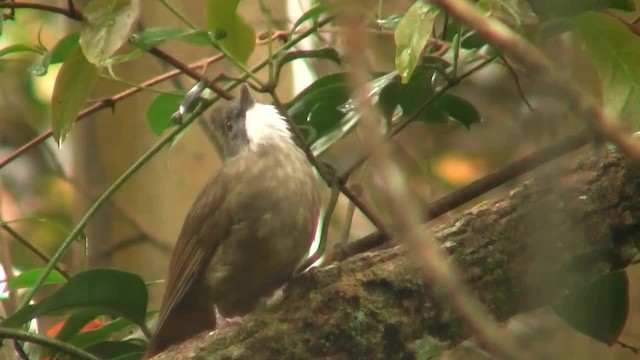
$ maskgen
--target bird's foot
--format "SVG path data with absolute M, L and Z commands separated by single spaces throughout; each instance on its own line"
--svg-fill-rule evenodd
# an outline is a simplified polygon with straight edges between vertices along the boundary
M 222 332 L 229 329 L 233 328 L 237 326 L 244 325 L 244 321 L 243 317 L 234 317 L 226 318 L 222 317 L 218 320 L 217 325 L 215 329 L 208 334 L 211 336 L 218 336 Z
M 244 318 L 239 316 L 234 317 L 224 318 L 223 318 L 221 323 L 218 329 L 225 329 L 230 328 L 241 325 L 244 325 Z

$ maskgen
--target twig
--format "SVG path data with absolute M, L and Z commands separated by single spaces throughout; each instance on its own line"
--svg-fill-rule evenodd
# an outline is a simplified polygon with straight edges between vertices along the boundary
M 43 346 L 65 354 L 71 355 L 75 358 L 82 360 L 101 360 L 98 357 L 82 349 L 68 343 L 52 338 L 26 331 L 10 328 L 0 327 L 0 338 L 6 338 L 24 341 Z
M 423 220 L 427 222 L 436 218 L 511 180 L 564 155 L 585 146 L 589 141 L 588 134 L 583 132 L 566 138 L 556 143 L 541 149 L 512 162 L 504 167 L 477 180 L 463 187 L 453 191 L 427 205 L 423 212 L 425 215 Z M 350 243 L 345 247 L 336 249 L 328 261 L 339 261 L 359 253 L 367 251 L 383 244 L 389 239 L 378 231 Z
M 200 74 L 189 66 L 183 63 L 172 56 L 157 48 L 151 48 L 147 52 L 166 62 L 174 67 L 179 70 L 186 75 L 197 81 L 204 81 L 207 87 L 215 93 L 222 98 L 226 100 L 231 100 L 235 97 L 220 87 L 212 81 L 208 81 Z
M 155 85 L 182 74 L 182 70 L 173 70 L 166 73 L 145 81 L 138 86 L 127 89 L 113 96 L 98 101 L 81 111 L 77 116 L 75 121 L 81 120 L 94 113 L 107 108 L 112 108 L 116 103 L 137 93 L 148 87 Z M 20 156 L 34 148 L 52 136 L 52 131 L 48 130 L 19 148 L 0 162 L 0 170 L 2 168 Z M 221 60 L 224 56 L 220 54 L 189 64 L 189 68 L 195 68 Z
M 511 75 L 513 79 L 516 86 L 516 89 L 519 95 L 530 111 L 535 111 L 534 107 L 532 106 L 528 100 L 520 83 L 519 78 L 515 70 L 509 63 L 503 55 L 499 55 L 506 68 L 507 68 Z
M 500 22 L 485 16 L 467 2 L 462 0 L 432 0 L 446 11 L 482 36 L 490 43 L 508 53 L 518 61 L 528 67 L 530 71 L 546 80 L 549 85 L 562 96 L 568 100 L 575 113 L 584 120 L 588 128 L 595 134 L 615 145 L 637 165 L 640 165 L 640 144 L 622 130 L 616 120 L 607 114 L 592 98 L 585 94 L 577 87 L 563 74 L 555 69 L 550 61 L 535 47 L 526 41 Z
M 0 9 L 5 8 L 13 10 L 22 8 L 26 8 L 39 10 L 51 13 L 55 13 L 63 15 L 71 19 L 79 21 L 83 20 L 82 14 L 76 11 L 71 11 L 68 9 L 51 5 L 44 4 L 38 3 L 16 2 L 0 2 Z
M 77 14 L 78 12 L 74 5 L 73 0 L 68 0 L 67 3 L 67 8 L 69 12 L 69 13 L 73 14 Z
M 394 220 L 394 234 L 408 246 L 409 252 L 427 280 L 433 284 L 437 294 L 454 309 L 491 352 L 505 358 L 514 359 L 525 359 L 524 355 L 519 352 L 514 340 L 502 332 L 498 324 L 488 313 L 467 286 L 462 282 L 457 270 L 448 260 L 440 247 L 430 239 L 423 239 L 424 234 L 420 229 L 421 224 L 418 208 L 406 190 L 407 184 L 398 168 L 391 159 L 390 147 L 380 132 L 381 117 L 366 95 L 369 91 L 367 84 L 368 78 L 365 70 L 368 66 L 365 59 L 367 35 L 364 30 L 364 26 L 358 16 L 357 4 L 342 5 L 345 9 L 340 13 L 340 18 L 349 28 L 343 34 L 346 52 L 352 68 L 349 74 L 349 81 L 352 88 L 356 93 L 356 103 L 362 117 L 358 129 L 366 140 L 364 143 L 371 155 L 371 162 L 385 186 L 384 190 L 379 193 L 389 206 Z
M 30 360 L 22 345 L 18 340 L 13 340 L 14 348 L 20 360 Z
M 17 241 L 35 255 L 42 260 L 45 264 L 50 261 L 49 257 L 44 254 L 16 231 L 8 224 L 4 221 L 0 226 L 8 233 Z M 67 279 L 71 278 L 70 277 L 69 273 L 62 269 L 58 266 L 56 266 L 55 269 L 57 271 L 63 276 Z

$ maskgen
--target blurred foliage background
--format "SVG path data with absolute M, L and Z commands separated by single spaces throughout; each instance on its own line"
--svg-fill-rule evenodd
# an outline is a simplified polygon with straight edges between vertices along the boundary
M 574 133 L 582 127 L 566 108 L 564 100 L 553 97 L 540 79 L 515 65 L 511 68 L 496 63 L 483 68 L 453 88 L 452 93 L 466 99 L 478 109 L 483 121 L 467 128 L 455 122 L 415 121 L 392 140 L 396 157 L 409 178 L 412 194 L 425 204 L 563 136 Z M 147 110 L 157 95 L 154 91 L 142 91 L 76 125 L 61 148 L 51 139 L 12 162 L 0 171 L 0 216 L 18 233 L 46 255 L 51 256 L 77 221 L 104 191 L 159 138 L 147 125 Z M 139 274 L 148 282 L 164 277 L 171 248 L 189 205 L 206 180 L 221 163 L 218 155 L 202 128 L 196 125 L 191 127 L 173 146 L 167 147 L 126 184 L 91 221 L 84 234 L 88 245 L 79 242 L 61 266 L 73 273 L 86 268 L 111 267 Z M 43 55 L 33 52 L 21 52 L 0 57 L 0 158 L 4 158 L 50 127 L 49 106 L 60 63 L 42 68 Z M 78 29 L 78 25 L 56 14 L 26 9 L 19 11 L 19 21 L 3 21 L 0 49 L 16 43 L 34 44 L 34 40 L 49 50 L 67 34 Z M 395 70 L 394 29 L 400 16 L 415 2 L 407 0 L 381 1 L 365 11 L 372 24 L 371 45 L 366 55 L 374 72 L 387 73 Z M 574 36 L 566 35 L 541 38 L 537 45 L 584 90 L 603 100 L 602 89 L 594 63 Z M 257 1 L 241 1 L 238 12 L 259 36 L 271 27 L 286 32 L 299 16 L 315 3 L 302 0 L 265 0 L 269 12 L 265 13 Z M 103 99 L 173 68 L 155 58 L 144 56 L 135 60 L 114 66 L 114 71 L 122 81 L 101 78 L 89 99 Z M 139 28 L 183 26 L 170 7 L 200 27 L 205 27 L 204 1 L 174 1 L 160 2 L 144 1 Z M 341 66 L 327 61 L 306 59 L 285 67 L 276 88 L 279 96 L 285 103 L 318 78 L 342 70 Z M 341 196 L 329 232 L 329 246 L 346 239 L 358 239 L 375 229 L 356 209 L 352 220 L 349 202 Z M 43 262 L 5 232 L 0 232 L 2 265 L 13 272 L 44 266 Z M 332 146 L 322 157 L 339 171 L 346 169 L 358 158 L 359 143 L 366 140 L 351 134 Z M 585 354 L 577 358 L 601 358 L 605 353 L 612 358 L 632 358 L 627 351 L 615 348 L 611 351 L 575 333 L 566 343 L 572 355 L 580 348 Z M 158 47 L 186 64 L 212 55 L 211 49 L 180 42 L 168 42 Z M 298 48 L 339 47 L 336 27 L 326 25 Z M 365 165 L 350 178 L 349 184 L 360 189 L 365 198 L 377 184 Z M 557 16 L 557 12 L 569 11 L 558 2 L 532 1 L 531 8 L 541 16 Z M 196 82 L 182 76 L 153 88 L 164 92 L 191 88 Z M 231 77 L 241 74 L 226 60 L 208 66 L 207 74 L 223 73 Z M 247 63 L 250 68 L 268 56 L 270 47 L 263 42 L 257 45 Z M 162 284 L 151 286 L 151 308 L 156 308 L 162 292 Z M 498 190 L 474 200 L 470 205 L 509 190 L 513 183 L 508 183 Z M 526 1 L 504 1 L 518 9 L 526 8 Z M 266 69 L 255 75 L 265 82 L 270 77 Z M 125 54 L 135 48 L 127 43 L 117 54 Z M 386 209 L 373 203 L 375 210 L 387 218 Z M 435 25 L 436 32 L 444 30 L 441 18 Z M 259 101 L 270 102 L 268 94 L 259 94 Z M 638 329 L 630 339 L 640 343 Z M 453 216 L 467 207 L 462 207 L 445 216 Z M 51 1 L 64 8 L 66 1 Z M 345 223 L 351 223 L 349 232 L 345 235 Z M 75 1 L 80 10 L 86 2 Z M 637 14 L 622 14 L 630 19 Z

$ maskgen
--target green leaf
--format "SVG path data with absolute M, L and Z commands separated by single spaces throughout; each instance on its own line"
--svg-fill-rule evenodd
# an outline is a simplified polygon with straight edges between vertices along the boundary
M 105 67 L 110 67 L 114 65 L 123 63 L 134 60 L 140 57 L 146 53 L 144 50 L 136 48 L 132 51 L 128 53 L 114 56 L 108 59 L 103 63 Z
M 586 285 L 567 294 L 556 304 L 552 308 L 558 316 L 571 326 L 582 333 L 610 346 L 618 339 L 625 325 L 629 310 L 629 280 L 627 274 L 624 270 L 604 274 Z
M 179 40 L 198 45 L 209 45 L 213 41 L 217 41 L 212 32 L 200 29 L 175 28 L 163 27 L 157 28 L 149 28 L 131 36 L 131 42 L 140 49 L 147 50 L 169 40 Z
M 299 50 L 289 51 L 279 58 L 277 65 L 279 67 L 281 67 L 288 63 L 298 59 L 322 59 L 331 61 L 339 65 L 341 62 L 340 54 L 335 49 L 331 47 L 312 50 Z
M 131 320 L 137 324 L 144 324 L 148 293 L 144 281 L 137 275 L 121 271 L 109 269 L 96 269 L 79 273 L 70 279 L 58 290 L 34 305 L 27 306 L 13 313 L 2 322 L 2 326 L 14 327 L 19 326 L 37 317 L 55 314 L 66 311 L 90 308 L 97 309 L 105 314 L 121 316 Z
M 35 76 L 43 76 L 47 74 L 50 63 L 51 54 L 48 52 L 46 52 L 40 56 L 39 59 L 34 62 L 28 69 L 29 73 Z
M 146 117 L 147 123 L 154 134 L 160 136 L 163 132 L 163 131 L 176 125 L 172 122 L 171 117 L 175 111 L 177 111 L 181 103 L 185 96 L 185 94 L 160 94 L 152 101 L 147 110 Z
M 129 341 L 105 341 L 93 345 L 87 348 L 86 350 L 102 359 L 116 359 L 126 355 L 127 356 L 133 356 L 133 354 L 140 354 L 139 359 L 145 350 L 145 346 L 137 342 Z
M 431 35 L 436 17 L 440 9 L 429 4 L 425 4 L 422 0 L 418 0 L 409 8 L 396 28 L 394 36 L 396 47 L 396 55 L 395 59 L 396 69 L 402 78 L 403 84 L 408 82 L 422 54 L 424 48 Z
M 475 106 L 463 99 L 454 95 L 446 93 L 433 100 L 431 99 L 436 95 L 430 82 L 436 72 L 436 68 L 445 69 L 449 63 L 432 60 L 427 60 L 428 66 L 422 65 L 416 69 L 407 85 L 396 79 L 388 83 L 380 93 L 379 104 L 382 113 L 390 122 L 398 106 L 400 107 L 402 115 L 406 117 L 414 117 L 413 121 L 419 121 L 425 123 L 431 123 L 444 122 L 451 118 L 468 128 L 473 124 L 481 121 L 481 117 Z
M 446 93 L 441 98 L 436 101 L 436 106 L 440 108 L 452 118 L 462 124 L 468 129 L 471 125 L 481 121 L 481 117 L 474 105 L 464 99 L 454 95 Z
M 306 50 L 296 50 L 285 52 L 277 61 L 275 79 L 279 79 L 280 72 L 284 66 L 288 63 L 298 59 L 322 59 L 331 61 L 339 65 L 341 62 L 340 54 L 333 48 L 320 48 L 322 49 Z
M 301 92 L 286 105 L 290 116 L 296 124 L 313 128 L 315 135 L 315 140 L 323 136 L 346 115 L 337 109 L 349 100 L 348 91 L 348 86 L 345 73 L 338 73 L 326 76 L 317 80 Z M 315 116 L 310 117 L 311 113 L 315 110 Z
M 51 125 L 54 139 L 60 145 L 63 143 L 75 120 L 79 112 L 85 104 L 86 101 L 98 78 L 99 73 L 97 68 L 86 59 L 79 47 L 76 47 L 62 65 L 56 79 L 53 92 L 50 110 L 51 112 Z
M 74 336 L 80 332 L 82 328 L 96 318 L 101 315 L 100 312 L 94 309 L 83 309 L 73 313 L 68 319 L 64 321 L 64 325 L 63 326 L 56 336 L 56 339 L 63 341 L 66 341 Z
M 255 32 L 251 26 L 240 16 L 236 12 L 240 0 L 207 0 L 206 16 L 208 29 L 217 34 L 224 34 L 224 39 L 217 42 L 238 61 L 245 64 L 255 47 Z
M 432 107 L 422 108 L 427 101 L 432 97 L 434 93 L 431 84 L 431 78 L 435 72 L 432 68 L 420 67 L 415 72 L 408 82 L 404 83 L 396 80 L 391 82 L 385 86 L 380 95 L 380 100 L 382 112 L 389 121 L 397 106 L 400 107 L 404 116 L 412 116 L 418 112 L 416 120 L 427 122 L 434 122 L 434 112 Z M 435 117 L 437 121 L 439 117 Z
M 311 150 L 316 154 L 320 154 L 351 131 L 358 122 L 358 113 L 353 110 L 349 95 L 349 86 L 347 82 L 345 73 L 337 73 L 320 78 L 306 88 L 286 105 L 289 114 L 294 121 L 304 132 L 313 135 L 306 140 L 311 146 Z M 368 84 L 370 100 L 376 105 L 381 91 L 396 76 L 395 72 L 377 77 Z M 303 130 L 312 129 L 309 131 Z
M 21 52 L 32 52 L 41 53 L 41 51 L 35 48 L 28 45 L 22 44 L 15 44 L 6 47 L 2 49 L 0 49 L 0 57 L 2 57 L 9 54 Z
M 79 43 L 80 33 L 72 33 L 60 39 L 54 47 L 50 52 L 51 55 L 50 60 L 50 64 L 55 64 L 64 62 L 76 47 Z
M 7 287 L 10 290 L 14 290 L 33 287 L 39 278 L 45 268 L 35 268 L 23 272 L 12 279 L 8 282 Z M 65 277 L 55 270 L 52 270 L 44 281 L 43 285 L 61 284 L 66 281 Z
M 81 348 L 85 348 L 98 343 L 109 340 L 113 335 L 133 325 L 132 321 L 122 318 L 118 318 L 96 329 L 80 333 L 79 333 L 68 340 L 68 343 Z
M 140 9 L 139 0 L 92 0 L 83 10 L 85 18 L 81 31 L 79 42 L 86 57 L 90 62 L 96 65 L 101 65 L 117 51 L 127 40 L 132 29 L 139 17 L 140 13 Z
M 329 9 L 326 5 L 320 4 L 313 7 L 300 16 L 296 21 L 291 28 L 289 37 L 292 37 L 301 25 L 310 20 L 317 21 L 320 16 L 329 11 Z
M 636 130 L 640 127 L 640 121 L 637 117 L 640 113 L 640 38 L 631 32 L 627 27 L 617 20 L 605 14 L 593 13 L 587 13 L 573 19 L 576 33 L 582 41 L 585 49 L 591 55 L 598 73 L 601 83 L 605 112 L 633 125 Z

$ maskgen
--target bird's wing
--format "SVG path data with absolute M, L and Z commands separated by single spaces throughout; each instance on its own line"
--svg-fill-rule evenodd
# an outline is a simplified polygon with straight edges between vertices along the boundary
M 195 281 L 205 269 L 206 263 L 217 249 L 219 243 L 226 235 L 230 226 L 229 222 L 225 217 L 225 212 L 218 211 L 224 204 L 227 199 L 227 177 L 218 173 L 205 187 L 196 199 L 187 215 L 170 261 L 170 269 L 156 329 L 157 333 L 163 326 L 165 321 L 190 289 Z

